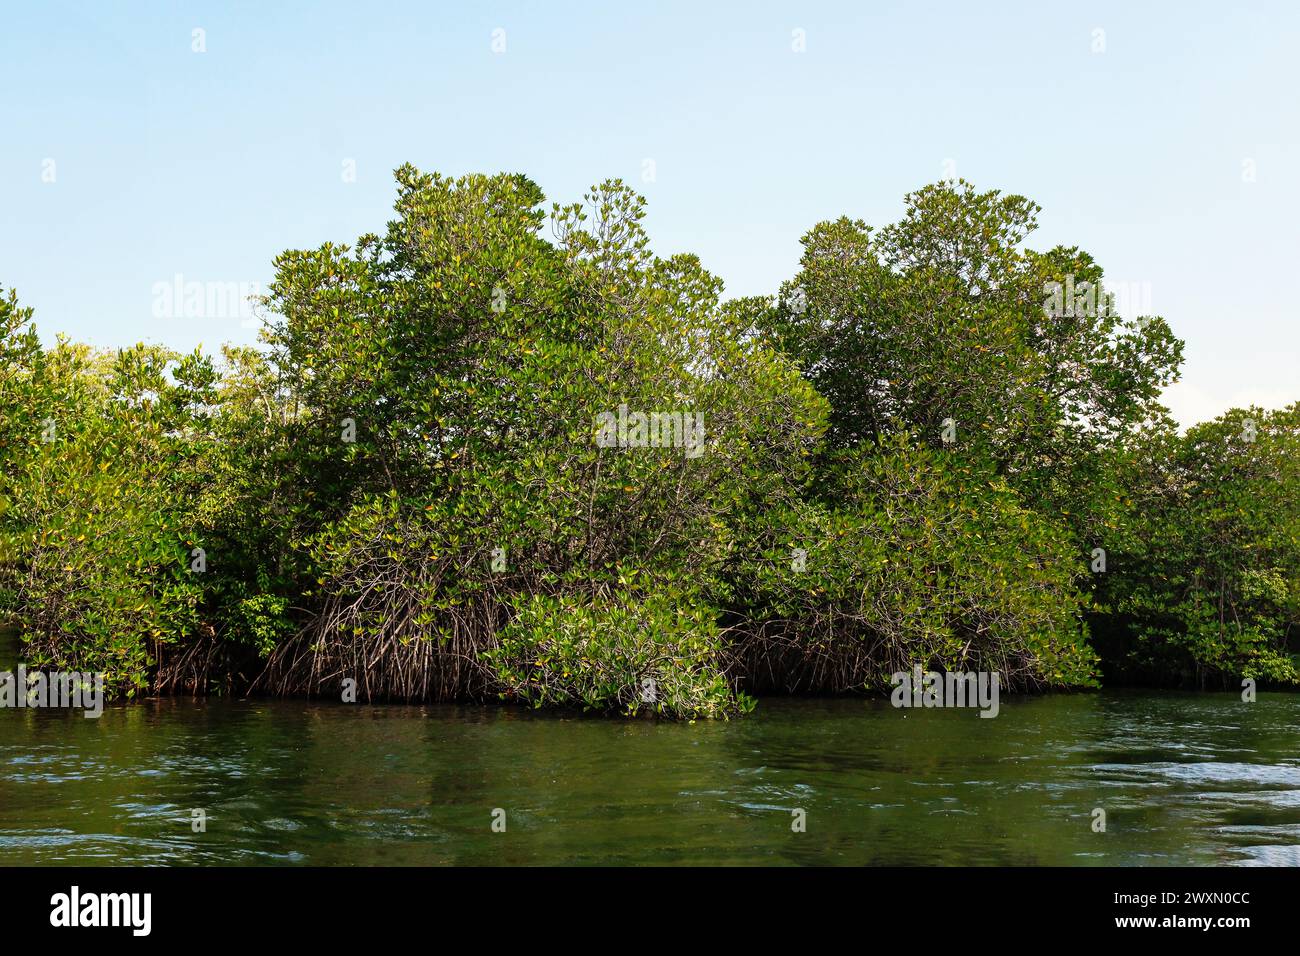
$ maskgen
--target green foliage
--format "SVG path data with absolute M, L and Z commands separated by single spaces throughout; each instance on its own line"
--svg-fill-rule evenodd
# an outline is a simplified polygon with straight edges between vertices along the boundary
M 206 687 L 174 670 L 171 662 L 188 660 L 195 643 L 208 639 L 247 644 L 266 653 L 290 628 L 287 599 L 261 566 L 262 556 L 280 553 L 267 479 L 268 449 L 256 436 L 271 430 L 271 405 L 249 401 L 248 384 L 264 361 L 257 353 L 226 350 L 232 373 L 226 382 L 210 358 L 197 352 L 184 357 L 153 345 L 102 353 L 61 340 L 41 351 L 25 311 L 9 296 L 0 325 L 0 383 L 7 405 L 0 487 L 0 608 L 20 625 L 32 665 L 103 673 L 110 692 L 132 695 L 158 685 Z
M 44 356 L 32 319 L 32 309 L 19 307 L 16 292 L 10 290 L 7 294 L 0 286 L 0 467 L 15 461 L 37 433 L 34 417 L 39 409 L 37 379 L 44 362 Z M 0 508 L 4 507 L 5 499 L 0 498 Z
M 1300 622 L 1300 407 L 1300 403 L 1283 410 L 1235 409 L 1180 436 L 1168 425 L 1145 432 L 1124 457 L 1122 477 L 1132 506 L 1098 589 L 1104 616 L 1103 644 L 1118 675 L 1165 683 L 1234 685 L 1242 677 L 1288 683 L 1299 681 L 1290 642 Z
M 908 196 L 904 220 L 878 231 L 846 218 L 818 225 L 804 237 L 800 273 L 782 287 L 779 303 L 759 320 L 776 342 L 802 363 L 812 384 L 832 403 L 830 446 L 841 448 L 901 430 L 936 448 L 949 424 L 964 458 L 996 469 L 1039 511 L 1062 519 L 1083 539 L 1100 531 L 1114 515 L 1105 453 L 1117 438 L 1158 412 L 1158 393 L 1175 378 L 1183 347 L 1160 317 L 1120 317 L 1108 304 L 1101 269 L 1085 252 L 1059 247 L 1042 254 L 1021 247 L 1036 227 L 1037 206 L 1023 197 L 977 191 L 965 182 L 932 184 Z
M 930 669 L 999 671 L 1006 686 L 1095 685 L 1094 658 L 1078 619 L 1085 601 L 1076 586 L 1082 565 L 1063 530 L 1023 506 L 1005 480 L 972 468 L 956 454 L 925 449 L 902 436 L 835 454 L 825 465 L 816 496 L 774 518 L 746 548 L 738 569 L 749 629 L 768 638 L 755 642 L 746 671 L 753 674 L 777 673 L 785 689 L 847 689 L 884 686 L 890 675 L 919 663 Z
M 363 692 L 408 697 L 428 692 L 424 660 L 439 659 L 442 672 L 490 647 L 522 596 L 588 595 L 625 585 L 632 567 L 666 596 L 711 578 L 726 557 L 735 525 L 802 477 L 823 425 L 825 406 L 789 360 L 753 337 L 741 313 L 720 304 L 720 284 L 690 255 L 661 260 L 647 252 L 642 200 L 619 183 L 604 183 L 577 205 L 553 208 L 549 221 L 556 243 L 545 241 L 538 189 L 516 176 L 446 178 L 400 169 L 397 216 L 383 237 L 364 237 L 353 254 L 337 246 L 282 256 L 267 304 L 277 313 L 268 337 L 299 411 L 289 426 L 296 540 L 311 572 L 317 611 L 301 643 L 282 654 L 305 662 L 301 675 L 287 670 L 280 680 L 310 690 L 389 653 L 411 664 L 368 667 Z M 659 447 L 603 447 L 603 423 L 622 411 L 696 423 L 691 439 Z M 475 686 L 475 673 L 458 669 L 456 680 L 432 682 L 437 696 L 456 696 Z
M 0 612 L 18 621 L 35 664 L 106 672 L 115 691 L 249 689 L 332 694 L 351 677 L 366 700 L 503 696 L 531 704 L 680 717 L 726 716 L 752 706 L 743 690 L 834 691 L 877 688 L 904 668 L 998 670 L 1010 687 L 1094 686 L 1100 649 L 1108 672 L 1157 680 L 1296 679 L 1290 643 L 1300 609 L 1300 405 L 1279 413 L 1240 409 L 1179 437 L 1164 420 L 1158 394 L 1176 377 L 1183 346 L 1161 318 L 1118 316 L 1109 305 L 1100 266 L 1078 248 L 1026 249 L 1039 209 L 1025 198 L 947 182 L 911 193 L 902 221 L 876 230 L 849 218 L 818 224 L 805 236 L 800 270 L 775 299 L 722 300 L 722 285 L 693 255 L 655 256 L 643 227 L 645 201 L 616 180 L 548 213 L 539 187 L 521 175 L 446 177 L 401 167 L 394 216 L 383 233 L 278 256 L 263 346 L 181 355 L 145 344 L 105 354 L 61 340 L 44 349 L 14 293 L 0 295 Z M 1086 575 L 1094 547 L 1110 552 L 1106 573 Z
M 218 630 L 230 640 L 253 648 L 260 657 L 268 657 L 289 635 L 293 627 L 288 598 L 264 590 L 251 591 L 241 582 L 235 582 L 231 587 L 232 594 L 216 607 L 221 625 Z M 263 577 L 263 589 L 267 583 Z
M 175 457 L 159 390 L 165 390 L 160 372 L 172 356 L 160 349 L 140 347 L 110 356 L 60 342 L 34 364 L 27 384 L 36 414 L 9 449 L 0 482 L 0 500 L 7 502 L 0 519 L 5 560 L 0 565 L 5 604 L 17 610 L 32 664 L 61 669 L 103 672 L 109 688 L 131 694 L 144 689 L 157 646 L 178 641 L 195 627 L 200 588 L 187 574 L 187 554 L 194 530 L 176 509 L 170 479 Z
M 630 716 L 645 712 L 670 717 L 720 717 L 753 707 L 750 698 L 734 696 L 720 668 L 722 644 L 714 609 L 698 601 L 685 605 L 659 594 L 642 598 L 620 591 L 606 598 L 534 596 L 519 598 L 512 621 L 502 632 L 499 645 L 485 654 L 503 688 L 502 697 L 525 701 L 535 706 L 565 706 L 601 711 L 621 711 Z

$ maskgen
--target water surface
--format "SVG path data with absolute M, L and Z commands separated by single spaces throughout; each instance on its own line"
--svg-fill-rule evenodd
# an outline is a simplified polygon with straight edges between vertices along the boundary
M 875 701 L 765 699 L 751 718 L 696 724 L 558 716 L 496 706 L 371 706 L 271 700 L 163 699 L 109 706 L 98 721 L 61 711 L 0 710 L 0 864 L 1002 864 L 1125 865 L 1300 864 L 1300 695 L 1264 693 L 1251 705 L 1232 694 L 1109 691 L 1003 700 L 997 719 L 979 719 L 975 711 L 897 710 Z M 194 833 L 190 822 L 195 808 L 206 812 L 207 832 Z M 804 810 L 807 832 L 792 832 L 793 810 Z M 496 808 L 505 810 L 506 833 L 491 832 Z M 1106 832 L 1093 832 L 1094 808 L 1106 811 Z

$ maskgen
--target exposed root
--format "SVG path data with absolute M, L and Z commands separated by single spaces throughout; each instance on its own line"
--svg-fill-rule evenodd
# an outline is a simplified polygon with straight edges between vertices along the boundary
M 356 701 L 444 701 L 485 698 L 490 692 L 490 676 L 479 655 L 495 644 L 495 608 L 488 604 L 471 610 L 445 612 L 433 623 L 417 623 L 415 608 L 385 608 L 387 619 L 396 623 L 386 628 L 372 625 L 376 612 L 359 601 L 330 598 L 321 614 L 275 651 L 251 688 L 279 695 L 342 696 L 347 679 L 355 681 Z
M 199 696 L 219 692 L 232 693 L 241 692 L 251 681 L 246 661 L 240 659 L 228 641 L 219 640 L 211 626 L 204 628 L 193 641 L 179 648 L 175 645 L 159 643 L 155 645 L 154 655 L 158 663 L 151 687 L 151 692 L 158 695 L 184 695 Z

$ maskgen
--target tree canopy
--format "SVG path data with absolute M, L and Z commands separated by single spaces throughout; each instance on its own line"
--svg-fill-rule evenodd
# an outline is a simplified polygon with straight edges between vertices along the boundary
M 1100 677 L 1186 683 L 1297 679 L 1289 643 L 1300 609 L 1299 410 L 1238 409 L 1180 435 L 1158 400 L 1181 366 L 1182 346 L 1162 317 L 1117 315 L 1100 266 L 1079 248 L 1028 249 L 1039 208 L 1025 198 L 946 181 L 909 194 L 901 221 L 876 229 L 850 217 L 817 224 L 804 237 L 799 271 L 770 298 L 724 299 L 722 283 L 692 255 L 655 256 L 644 228 L 645 201 L 617 180 L 597 185 L 576 204 L 546 206 L 540 187 L 522 175 L 447 177 L 399 168 L 394 216 L 382 233 L 282 254 L 263 304 L 270 316 L 261 345 L 181 355 L 154 345 L 99 351 L 61 339 L 44 348 L 13 291 L 0 297 L 0 611 L 19 625 L 34 664 L 105 672 L 115 691 L 263 691 L 409 700 L 496 697 L 533 704 L 691 717 L 742 712 L 759 693 L 878 690 L 897 669 L 998 670 L 1014 689 L 1094 686 Z

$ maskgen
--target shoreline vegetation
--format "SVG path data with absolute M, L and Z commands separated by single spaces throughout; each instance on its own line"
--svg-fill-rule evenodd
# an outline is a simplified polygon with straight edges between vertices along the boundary
M 102 352 L 61 338 L 45 348 L 16 292 L 0 287 L 0 617 L 19 629 L 28 666 L 103 674 L 109 695 L 257 693 L 400 701 L 499 699 L 546 707 L 693 718 L 745 713 L 759 694 L 885 693 L 895 671 L 997 672 L 1006 691 L 1088 688 L 1106 682 L 1224 689 L 1298 683 L 1293 637 L 1300 618 L 1300 407 L 1235 409 L 1181 433 L 1158 397 L 1177 378 L 1184 346 L 1162 317 L 1118 315 L 1098 264 L 1080 248 L 1028 249 L 1039 208 L 1026 198 L 947 181 L 908 194 L 903 219 L 878 229 L 848 217 L 815 225 L 804 237 L 800 268 L 773 296 L 730 299 L 694 255 L 653 256 L 643 227 L 644 199 L 608 180 L 571 205 L 546 207 L 541 190 L 523 175 L 447 177 L 399 168 L 395 214 L 382 235 L 281 254 L 262 305 L 262 345 L 180 354 L 153 344 Z

